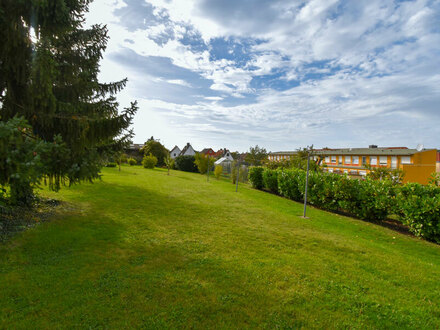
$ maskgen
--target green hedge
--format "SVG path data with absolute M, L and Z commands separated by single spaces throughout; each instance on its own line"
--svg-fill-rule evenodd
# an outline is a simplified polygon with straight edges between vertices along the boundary
M 335 212 L 344 212 L 362 219 L 373 221 L 379 221 L 384 220 L 392 214 L 397 215 L 400 222 L 408 226 L 410 231 L 417 236 L 440 243 L 440 187 L 428 186 L 413 183 L 400 186 L 393 185 L 390 181 L 379 181 L 370 179 L 362 180 L 351 179 L 347 176 L 329 173 L 309 172 L 308 202 L 320 208 Z M 252 167 L 249 173 L 249 179 L 253 187 L 266 190 L 296 201 L 303 201 L 306 175 L 305 170 L 295 169 L 273 169 L 257 167 Z

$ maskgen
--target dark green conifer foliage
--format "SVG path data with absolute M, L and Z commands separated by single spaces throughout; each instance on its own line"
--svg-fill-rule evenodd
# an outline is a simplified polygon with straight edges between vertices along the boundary
M 45 168 L 52 189 L 58 190 L 64 180 L 70 184 L 84 180 L 92 180 L 97 177 L 103 160 L 108 154 L 122 149 L 130 140 L 132 132 L 128 129 L 137 110 L 136 101 L 119 113 L 115 95 L 125 87 L 127 79 L 111 83 L 102 83 L 98 82 L 99 64 L 108 40 L 107 30 L 105 26 L 95 25 L 87 29 L 83 27 L 85 14 L 90 0 L 0 0 L 0 85 L 0 120 L 6 121 L 16 116 L 23 116 L 31 125 L 35 136 L 49 143 L 56 143 L 62 140 L 68 152 L 59 150 L 53 154 L 53 159 L 48 159 Z

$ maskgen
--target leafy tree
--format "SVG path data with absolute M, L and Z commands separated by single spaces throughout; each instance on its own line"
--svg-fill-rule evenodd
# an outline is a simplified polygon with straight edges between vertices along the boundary
M 147 156 L 148 155 L 144 155 L 142 162 L 142 164 L 144 168 L 153 169 L 156 165 L 158 163 L 158 159 L 153 155 L 151 153 Z
M 133 158 L 129 158 L 128 160 L 128 164 L 131 166 L 133 166 L 137 164 L 137 160 Z
M 106 26 L 95 25 L 87 29 L 83 28 L 84 14 L 87 10 L 90 0 L 70 0 L 18 1 L 6 0 L 0 2 L 0 83 L 0 109 L 1 121 L 5 122 L 17 116 L 23 117 L 31 124 L 33 136 L 52 145 L 56 153 L 45 159 L 44 174 L 49 180 L 50 187 L 57 191 L 63 182 L 71 184 L 85 180 L 92 180 L 99 177 L 99 171 L 108 155 L 120 149 L 129 142 L 133 132 L 128 130 L 137 109 L 136 102 L 119 113 L 115 95 L 126 85 L 126 79 L 112 83 L 102 83 L 98 82 L 99 63 L 108 40 Z M 56 147 L 61 142 L 67 151 Z M 29 188 L 22 187 L 23 192 Z
M 267 159 L 267 152 L 265 148 L 261 148 L 257 145 L 254 147 L 250 147 L 249 151 L 245 157 L 245 161 L 251 165 L 256 166 L 258 166 L 264 163 Z
M 200 173 L 203 174 L 207 173 L 208 168 L 212 168 L 214 164 L 214 158 L 209 156 L 210 155 L 205 155 L 201 153 L 197 153 L 195 156 L 195 161 L 194 161 Z
M 164 166 L 166 157 L 169 155 L 169 151 L 157 140 L 155 140 L 152 136 L 145 144 L 141 151 L 142 152 L 146 155 L 150 154 L 150 153 L 155 156 L 158 160 L 157 166 Z

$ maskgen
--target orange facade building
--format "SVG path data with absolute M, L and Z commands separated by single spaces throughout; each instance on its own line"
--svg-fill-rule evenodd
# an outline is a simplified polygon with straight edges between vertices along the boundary
M 402 147 L 392 148 L 380 148 L 373 145 L 368 148 L 327 149 L 314 150 L 314 160 L 319 162 L 323 166 L 323 170 L 334 173 L 347 174 L 351 176 L 364 177 L 369 171 L 366 165 L 373 167 L 384 167 L 392 169 L 400 169 L 404 171 L 404 183 L 411 182 L 417 182 L 423 184 L 427 184 L 432 173 L 440 171 L 440 166 L 438 166 L 439 154 L 436 149 L 427 149 L 419 150 Z M 291 152 L 276 152 L 270 153 L 268 157 L 270 161 L 279 161 L 288 160 L 297 153 L 293 151 Z

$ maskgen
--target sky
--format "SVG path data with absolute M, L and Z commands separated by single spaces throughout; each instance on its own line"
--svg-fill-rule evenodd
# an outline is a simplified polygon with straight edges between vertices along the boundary
M 291 150 L 311 145 L 318 147 L 366 147 L 371 144 L 415 148 L 418 143 L 428 148 L 440 148 L 440 0 L 393 1 L 389 0 L 237 0 L 95 0 L 90 6 L 86 24 L 107 24 L 110 39 L 101 64 L 100 80 L 115 81 L 128 77 L 128 86 L 118 97 L 121 108 L 137 99 L 140 108 L 134 120 L 135 143 L 143 143 L 152 135 L 170 149 L 177 144 L 181 149 L 189 141 L 197 151 L 210 146 L 215 150 L 225 147 L 231 150 L 245 151 L 256 144 L 270 151 Z

